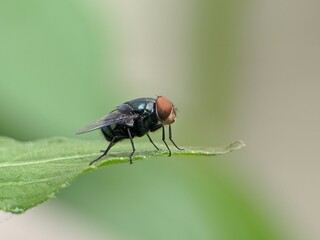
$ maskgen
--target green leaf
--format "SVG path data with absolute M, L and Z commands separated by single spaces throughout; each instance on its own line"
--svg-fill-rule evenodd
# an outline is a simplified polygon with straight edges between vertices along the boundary
M 95 166 L 89 166 L 89 163 L 100 155 L 100 150 L 105 149 L 108 143 L 101 141 L 87 141 L 58 137 L 30 142 L 21 142 L 5 137 L 0 137 L 0 209 L 12 213 L 22 213 L 31 208 L 49 199 L 54 197 L 56 192 L 60 189 L 68 185 L 76 176 L 102 166 L 119 163 L 128 163 L 131 147 L 128 143 L 117 144 L 107 156 L 97 162 Z M 245 146 L 242 141 L 237 141 L 222 147 L 185 147 L 185 150 L 172 149 L 172 156 L 181 157 L 201 155 L 207 156 L 224 154 Z M 158 156 L 168 156 L 167 151 L 161 150 L 157 151 L 153 150 L 147 150 L 151 144 L 149 143 L 139 144 L 139 149 L 146 149 L 142 151 L 136 151 L 134 155 L 133 160 L 149 159 Z M 160 145 L 160 149 L 165 149 L 165 146 Z

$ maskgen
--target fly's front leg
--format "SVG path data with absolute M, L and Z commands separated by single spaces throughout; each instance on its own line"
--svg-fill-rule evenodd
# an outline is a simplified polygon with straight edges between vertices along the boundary
M 150 129 L 151 132 L 155 132 L 156 131 L 162 127 L 164 126 L 161 124 L 156 124 L 158 125 L 151 126 Z M 157 150 L 160 150 L 155 144 L 152 140 L 148 133 L 147 132 L 147 136 L 152 144 L 154 145 Z
M 148 133 L 146 134 L 149 140 L 158 151 L 159 149 L 156 145 L 151 138 Z
M 165 130 L 163 125 L 161 124 L 157 124 L 159 125 L 156 125 L 149 130 L 152 132 L 158 130 L 160 128 L 162 128 L 162 141 L 163 141 L 165 145 L 168 150 L 169 154 L 170 157 L 171 155 L 171 151 L 166 142 L 165 137 Z M 172 132 L 171 125 L 169 125 L 169 139 L 178 150 L 185 150 L 177 146 L 177 144 L 173 141 L 172 136 Z M 149 140 L 150 138 L 148 134 Z
M 176 145 L 172 138 L 172 134 L 171 125 L 169 125 L 169 139 L 178 150 L 185 150 L 181 148 Z
M 169 155 L 167 156 L 171 156 L 171 151 L 167 144 L 165 140 L 165 130 L 163 124 L 162 126 L 162 139 L 166 146 L 169 152 Z

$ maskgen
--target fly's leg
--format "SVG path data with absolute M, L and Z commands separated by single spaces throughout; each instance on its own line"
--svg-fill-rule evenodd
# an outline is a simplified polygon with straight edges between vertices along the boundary
M 152 143 L 157 150 L 159 150 L 159 149 L 156 145 L 151 138 L 148 133 L 146 134 L 151 143 Z
M 132 151 L 133 150 L 131 154 L 130 155 L 130 164 L 134 163 L 132 161 L 132 157 L 135 151 L 135 149 L 132 136 L 131 137 L 131 133 L 128 127 L 127 129 L 128 135 L 130 139 L 132 147 Z
M 167 156 L 171 156 L 171 151 L 167 144 L 165 140 L 165 130 L 163 124 L 162 126 L 162 139 L 166 146 L 169 152 L 169 155 Z
M 153 132 L 159 129 L 160 128 L 162 128 L 162 139 L 167 148 L 169 152 L 169 156 L 171 156 L 171 151 L 168 146 L 165 140 L 165 130 L 163 125 L 161 124 L 159 124 L 154 126 L 149 130 L 152 132 Z M 169 139 L 178 150 L 185 150 L 177 146 L 175 142 L 174 142 L 172 138 L 172 134 L 171 125 L 169 125 Z M 151 140 L 150 136 L 148 135 L 150 141 L 155 145 Z
M 178 150 L 185 150 L 181 148 L 176 145 L 172 138 L 172 134 L 171 125 L 169 125 L 169 138 L 170 140 L 173 144 Z
M 112 140 L 108 146 L 106 150 L 104 150 L 102 155 L 101 155 L 96 159 L 89 163 L 91 164 L 88 165 L 92 165 L 95 162 L 99 160 L 106 155 L 111 148 L 111 147 L 115 145 L 116 142 L 123 138 L 122 136 L 115 136 Z

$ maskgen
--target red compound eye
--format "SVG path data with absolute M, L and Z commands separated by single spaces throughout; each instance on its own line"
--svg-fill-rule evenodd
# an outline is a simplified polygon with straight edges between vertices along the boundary
M 175 121 L 176 113 L 174 107 L 172 103 L 168 98 L 163 96 L 159 96 L 156 101 L 156 108 L 158 117 L 162 124 L 170 124 L 174 122 Z

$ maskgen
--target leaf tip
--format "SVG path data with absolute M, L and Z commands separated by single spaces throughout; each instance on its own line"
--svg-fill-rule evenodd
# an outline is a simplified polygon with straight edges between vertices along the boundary
M 247 145 L 243 142 L 245 141 L 239 140 L 237 141 L 236 141 L 230 144 L 229 147 L 229 148 L 233 150 L 237 150 L 241 148 L 246 146 Z

